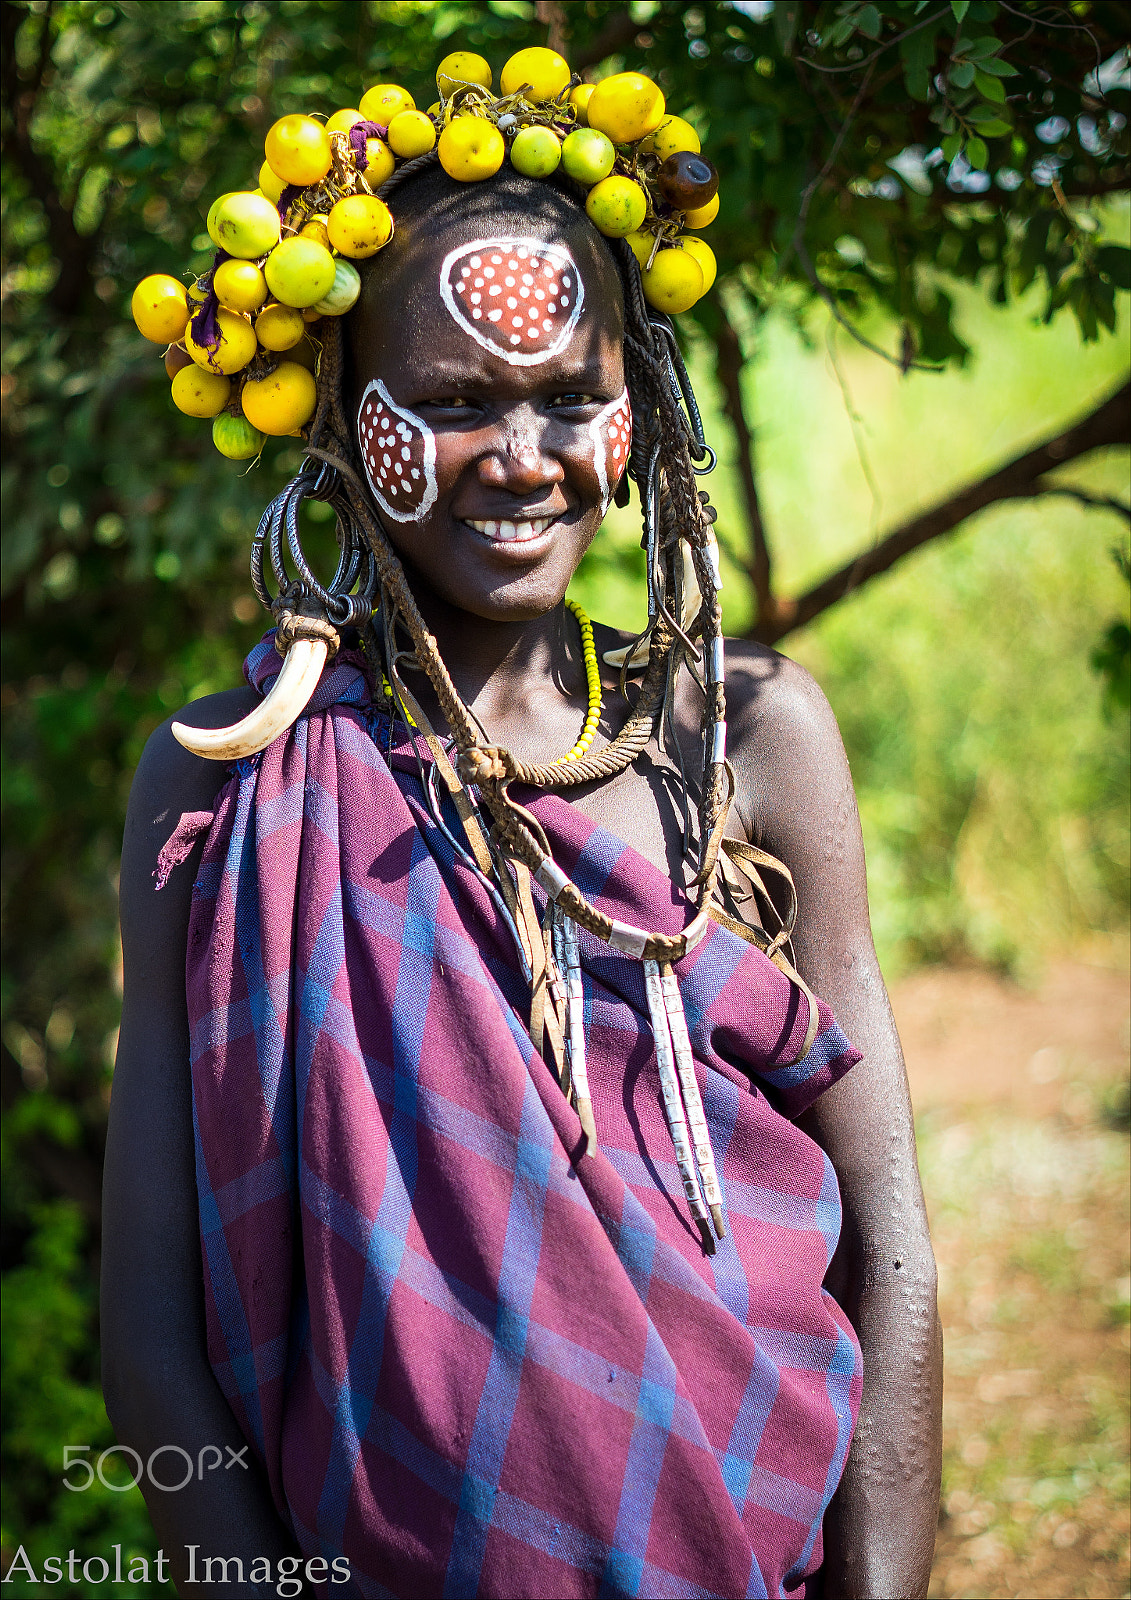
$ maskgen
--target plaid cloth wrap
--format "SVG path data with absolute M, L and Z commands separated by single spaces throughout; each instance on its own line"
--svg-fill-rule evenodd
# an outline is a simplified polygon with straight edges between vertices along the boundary
M 371 1596 L 765 1596 L 804 1593 L 821 1560 L 821 1518 L 843 1470 L 862 1388 L 859 1346 L 845 1315 L 820 1287 L 841 1226 L 837 1181 L 825 1154 L 789 1122 L 859 1058 L 822 1004 L 816 1043 L 793 1065 L 808 1025 L 805 999 L 763 954 L 718 926 L 677 968 L 729 1222 L 729 1236 L 707 1260 L 689 1218 L 662 1109 L 641 967 L 581 933 L 590 1075 L 600 1154 L 579 1158 L 580 1125 L 523 1023 L 528 1000 L 512 939 L 479 880 L 461 862 L 425 807 L 416 754 L 373 709 L 360 657 L 344 655 L 326 673 L 306 716 L 257 759 L 240 764 L 220 795 L 194 892 L 187 971 L 209 1354 L 214 1371 L 306 1555 L 348 1556 L 352 1583 L 319 1592 Z M 551 794 L 532 799 L 559 861 L 610 915 L 676 932 L 688 915 L 669 882 L 637 853 Z M 248 678 L 263 691 L 279 666 L 269 638 L 248 657 Z

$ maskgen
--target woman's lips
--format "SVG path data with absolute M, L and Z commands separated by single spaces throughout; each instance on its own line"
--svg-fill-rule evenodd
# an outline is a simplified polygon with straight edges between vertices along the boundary
M 500 543 L 518 543 L 531 542 L 542 537 L 551 526 L 558 520 L 557 516 L 546 516 L 522 520 L 480 520 L 465 518 L 466 524 L 488 539 Z

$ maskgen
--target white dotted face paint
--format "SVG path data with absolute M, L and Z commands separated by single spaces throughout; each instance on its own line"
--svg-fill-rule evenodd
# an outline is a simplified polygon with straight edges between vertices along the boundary
M 576 327 L 584 302 L 584 288 L 572 256 L 566 247 L 529 238 L 496 237 L 476 241 L 448 253 L 440 268 L 439 286 L 442 301 L 456 322 L 482 346 L 514 366 L 532 366 L 548 360 L 565 346 Z
M 628 460 L 632 436 L 632 415 L 627 387 L 619 397 L 604 407 L 588 426 L 593 445 L 593 460 L 601 491 L 602 515 L 606 510 L 625 469 Z
M 370 382 L 361 401 L 357 424 L 360 449 L 370 487 L 380 508 L 393 519 L 404 522 L 421 520 L 436 502 L 438 491 L 436 475 L 436 442 L 433 432 L 418 415 L 395 404 L 380 379 Z

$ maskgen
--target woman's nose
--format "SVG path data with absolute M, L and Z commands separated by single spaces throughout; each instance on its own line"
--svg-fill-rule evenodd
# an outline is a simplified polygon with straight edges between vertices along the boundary
M 511 424 L 495 447 L 481 457 L 478 463 L 478 477 L 481 484 L 516 494 L 528 494 L 533 490 L 563 482 L 565 474 L 561 461 L 544 451 L 534 419 L 520 419 Z

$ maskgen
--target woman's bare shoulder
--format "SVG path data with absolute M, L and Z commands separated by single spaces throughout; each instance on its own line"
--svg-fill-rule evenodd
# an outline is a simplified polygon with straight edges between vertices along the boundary
M 175 720 L 199 728 L 223 727 L 241 718 L 259 699 L 249 688 L 239 688 L 200 698 L 166 720 L 148 738 L 132 784 L 123 841 L 121 889 L 124 922 L 138 900 L 145 906 L 154 894 L 153 876 L 159 853 L 183 814 L 210 810 L 229 775 L 229 764 L 197 757 L 185 749 L 174 737 L 170 727 Z
M 806 819 L 822 827 L 828 802 L 851 787 L 844 750 L 836 718 L 822 689 L 808 671 L 790 658 L 754 641 L 726 640 L 726 682 L 729 755 L 736 774 L 738 808 L 744 824 L 757 834 L 806 831 Z

